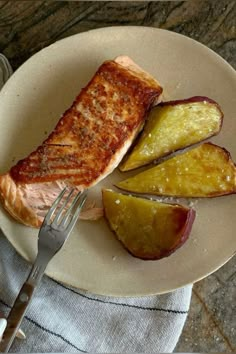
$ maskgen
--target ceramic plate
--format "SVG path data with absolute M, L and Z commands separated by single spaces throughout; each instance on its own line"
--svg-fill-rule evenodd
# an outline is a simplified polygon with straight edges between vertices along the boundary
M 40 51 L 21 66 L 9 80 L 0 93 L 0 173 L 7 171 L 17 160 L 26 156 L 42 142 L 55 125 L 60 116 L 71 104 L 77 94 L 93 75 L 100 64 L 121 54 L 126 54 L 161 82 L 169 99 L 178 99 L 198 95 L 210 96 L 220 104 L 225 115 L 224 123 L 221 133 L 211 140 L 229 150 L 236 162 L 236 127 L 235 110 L 236 74 L 230 65 L 208 48 L 184 36 L 164 30 L 142 27 L 112 27 L 85 32 L 62 40 Z M 121 296 L 133 296 L 165 293 L 201 279 L 216 270 L 232 257 L 236 249 L 235 226 L 236 195 L 225 197 L 199 200 L 195 207 L 197 215 L 189 240 L 171 256 L 158 261 L 145 261 L 134 258 L 128 254 L 116 240 L 103 219 L 96 222 L 79 222 L 70 238 L 60 253 L 53 260 L 46 271 L 49 276 L 59 281 L 94 293 Z M 37 230 L 18 224 L 1 209 L 0 218 L 0 225 L 6 236 L 16 250 L 26 259 L 31 262 L 36 256 Z M 90 197 L 101 204 L 101 187 L 111 187 L 115 180 L 125 178 L 116 171 L 91 190 Z

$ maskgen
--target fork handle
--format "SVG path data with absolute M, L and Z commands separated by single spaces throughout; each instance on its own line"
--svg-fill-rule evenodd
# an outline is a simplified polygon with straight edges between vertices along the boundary
M 32 299 L 35 288 L 34 286 L 30 284 L 29 284 L 27 280 L 23 285 L 19 293 L 9 314 L 7 320 L 7 326 L 5 330 L 3 335 L 2 340 L 0 343 L 0 352 L 8 352 L 10 348 L 18 330 L 22 321 L 26 311 Z

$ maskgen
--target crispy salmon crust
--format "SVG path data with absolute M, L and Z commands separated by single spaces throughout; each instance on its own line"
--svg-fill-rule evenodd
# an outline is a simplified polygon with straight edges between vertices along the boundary
M 115 60 L 107 61 L 102 64 L 86 87 L 82 89 L 70 108 L 65 112 L 48 138 L 33 152 L 10 169 L 9 173 L 0 176 L 0 195 L 4 206 L 13 217 L 25 224 L 38 227 L 41 223 L 44 209 L 50 205 L 58 192 L 66 185 L 72 185 L 80 189 L 91 187 L 112 172 L 119 163 L 137 135 L 143 126 L 147 115 L 152 105 L 161 98 L 162 89 L 158 82 L 140 68 L 128 57 L 119 57 Z M 37 197 L 32 196 L 34 187 L 40 185 L 40 191 L 37 190 Z M 47 197 L 45 203 L 44 192 L 44 186 L 47 190 Z M 53 193 L 48 192 L 51 186 Z
M 54 130 L 37 150 L 11 168 L 10 173 L 13 179 L 18 183 L 29 183 L 53 181 L 62 179 L 76 185 L 83 185 L 87 187 L 94 183 L 106 170 L 116 153 L 120 151 L 128 139 L 132 138 L 139 130 L 155 98 L 161 94 L 162 89 L 154 83 L 150 84 L 147 80 L 141 79 L 114 61 L 106 61 L 98 70 L 96 74 L 90 82 L 81 92 L 74 102 L 71 108 L 65 112 Z

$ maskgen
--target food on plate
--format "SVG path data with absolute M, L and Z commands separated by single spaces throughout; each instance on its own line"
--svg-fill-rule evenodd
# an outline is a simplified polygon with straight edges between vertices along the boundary
M 180 205 L 166 204 L 155 201 L 123 194 L 108 190 L 103 190 L 102 192 L 105 217 L 111 229 L 115 234 L 117 238 L 128 251 L 134 256 L 146 260 L 154 260 L 169 256 L 187 240 L 192 228 L 195 217 L 195 210 Z
M 127 171 L 150 163 L 154 160 L 156 160 L 171 153 L 204 140 L 214 135 L 218 134 L 221 128 L 223 120 L 223 114 L 218 104 L 214 101 L 206 97 L 196 96 L 191 98 L 183 100 L 172 101 L 160 103 L 157 107 L 153 108 L 148 118 L 143 131 L 134 147 L 121 164 L 120 171 Z
M 14 218 L 22 223 L 30 226 L 39 227 L 48 208 L 61 190 L 67 185 L 74 185 L 79 190 L 93 186 L 112 172 L 119 163 L 144 124 L 147 115 L 152 105 L 157 103 L 161 99 L 162 89 L 159 83 L 147 73 L 141 69 L 128 57 L 123 56 L 104 62 L 98 69 L 96 73 L 86 87 L 82 89 L 72 105 L 64 114 L 49 137 L 33 152 L 27 157 L 21 160 L 5 174 L 0 176 L 0 197 L 5 208 Z
M 236 167 L 228 151 L 222 147 L 209 143 L 204 143 L 191 150 L 167 160 L 160 164 L 123 181 L 115 185 L 126 191 L 164 196 L 191 197 L 213 197 L 235 193 L 236 191 Z

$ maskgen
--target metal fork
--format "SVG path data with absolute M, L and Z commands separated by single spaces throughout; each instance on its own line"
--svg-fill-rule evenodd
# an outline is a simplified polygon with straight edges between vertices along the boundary
M 73 199 L 74 190 L 73 188 L 66 197 L 67 188 L 65 188 L 54 202 L 44 219 L 38 235 L 38 251 L 37 256 L 30 273 L 26 281 L 23 285 L 7 318 L 7 325 L 0 344 L 0 352 L 8 352 L 11 346 L 29 305 L 38 286 L 41 280 L 45 270 L 48 264 L 57 252 L 61 249 L 72 230 L 78 218 L 87 196 L 87 191 L 77 193 Z

